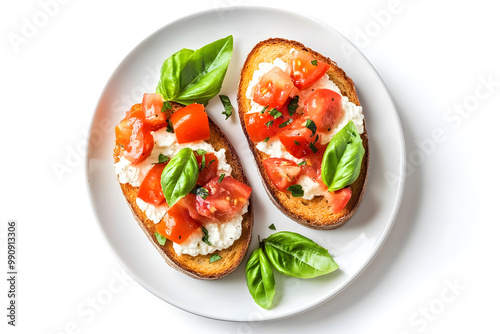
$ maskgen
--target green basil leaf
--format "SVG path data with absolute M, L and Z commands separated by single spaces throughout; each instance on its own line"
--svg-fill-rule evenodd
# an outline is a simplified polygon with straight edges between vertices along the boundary
M 312 60 L 311 63 L 312 65 L 317 66 L 317 60 Z
M 307 118 L 305 127 L 312 131 L 312 135 L 310 137 L 314 136 L 315 135 L 317 130 L 317 126 L 316 126 L 315 122 Z
M 333 259 L 326 249 L 322 247 L 313 241 L 297 233 L 291 232 L 278 232 L 273 234 L 264 240 L 265 250 L 271 264 L 280 272 L 286 275 L 299 278 L 312 278 L 333 272 L 338 269 L 338 265 Z
M 158 157 L 158 163 L 164 163 L 168 161 L 169 157 L 161 153 L 160 153 Z
M 295 184 L 288 187 L 287 190 L 291 192 L 293 197 L 303 197 L 304 195 L 304 191 L 301 185 L 297 184 Z
M 209 263 L 212 263 L 222 259 L 222 257 L 218 254 L 215 254 L 211 255 L 211 256 L 209 260 Z
M 173 206 L 177 201 L 189 193 L 193 189 L 196 184 L 199 172 L 198 171 L 198 164 L 193 151 L 189 148 L 182 149 L 172 158 L 164 169 L 161 176 L 161 187 L 169 207 Z
M 226 116 L 225 120 L 226 120 L 232 115 L 233 107 L 230 100 L 227 96 L 223 95 L 219 95 L 219 97 L 222 103 L 224 108 L 224 112 L 221 113 Z
M 293 121 L 293 119 L 291 118 L 289 118 L 278 126 L 280 128 L 282 128 L 292 123 Z
M 169 110 L 173 108 L 172 107 L 169 101 L 164 101 L 162 107 L 161 111 L 162 113 L 167 111 L 165 110 Z
M 272 230 L 276 230 L 276 228 L 274 224 L 271 224 L 268 228 Z
M 287 107 L 288 113 L 289 111 L 289 116 L 292 116 L 296 111 L 296 110 L 298 107 L 299 96 L 297 94 L 289 103 Z
M 208 231 L 205 227 L 202 227 L 202 232 L 203 230 L 204 236 L 202 237 L 202 241 L 208 245 L 210 246 L 212 245 L 210 241 L 208 240 L 209 236 Z
M 169 120 L 168 118 L 167 123 L 166 131 L 170 133 L 174 133 L 173 125 L 170 119 Z
M 221 173 L 219 179 L 218 178 L 218 183 L 221 184 L 225 176 L 225 173 Z
M 157 232 L 155 232 L 155 236 L 159 244 L 163 246 L 164 245 L 165 245 L 167 239 Z
M 157 87 L 157 93 L 161 95 L 165 100 L 178 102 L 183 104 L 200 103 L 206 105 L 210 99 L 219 93 L 232 55 L 233 47 L 233 36 L 229 36 L 206 45 L 196 51 L 185 49 L 181 50 L 170 57 L 163 63 L 161 72 L 160 81 Z
M 174 101 L 172 98 L 176 96 L 180 93 L 181 88 L 178 82 L 182 71 L 184 66 L 191 56 L 195 51 L 188 49 L 182 49 L 172 55 L 167 59 L 163 62 L 160 75 L 160 80 L 158 84 L 156 89 L 156 93 L 160 94 L 166 101 Z
M 272 268 L 262 249 L 258 247 L 251 255 L 246 265 L 246 280 L 248 289 L 254 300 L 258 305 L 266 309 L 271 308 L 272 303 L 275 293 L 275 282 Z
M 321 168 L 321 174 L 323 182 L 327 185 L 329 191 L 335 191 L 343 188 L 355 182 L 360 173 L 362 161 L 365 151 L 361 139 L 353 122 L 351 121 L 338 132 L 332 139 L 326 149 L 323 158 Z

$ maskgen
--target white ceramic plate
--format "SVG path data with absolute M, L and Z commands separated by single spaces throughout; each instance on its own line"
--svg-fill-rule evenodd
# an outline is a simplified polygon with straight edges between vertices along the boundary
M 294 315 L 314 307 L 334 296 L 355 279 L 371 261 L 384 242 L 394 221 L 401 199 L 404 181 L 404 140 L 397 112 L 383 83 L 374 68 L 352 44 L 330 27 L 314 19 L 296 14 L 272 9 L 238 7 L 223 11 L 211 11 L 198 14 L 173 22 L 153 34 L 134 49 L 117 68 L 104 90 L 96 110 L 90 131 L 87 162 L 87 174 L 91 198 L 100 225 L 106 237 L 122 264 L 133 278 L 152 293 L 169 303 L 190 312 L 215 319 L 240 321 L 276 319 Z M 255 44 L 270 37 L 279 37 L 296 40 L 336 61 L 355 82 L 364 111 L 370 142 L 371 163 L 365 196 L 356 214 L 347 224 L 337 230 L 319 231 L 308 229 L 286 218 L 269 200 L 262 185 L 237 116 L 225 121 L 219 99 L 214 98 L 207 107 L 212 118 L 225 132 L 238 152 L 253 190 L 255 224 L 251 246 L 243 263 L 233 274 L 217 281 L 201 281 L 190 278 L 170 268 L 150 243 L 135 221 L 124 199 L 114 173 L 112 155 L 114 144 L 114 127 L 124 116 L 125 111 L 133 104 L 141 101 L 143 92 L 154 92 L 158 80 L 162 62 L 173 53 L 183 48 L 195 49 L 230 34 L 235 38 L 233 56 L 221 92 L 229 97 L 235 107 L 240 70 L 247 55 Z M 265 237 L 273 232 L 267 227 L 272 223 L 280 230 L 294 231 L 309 237 L 328 249 L 340 265 L 340 269 L 329 275 L 310 280 L 301 280 L 277 275 L 276 306 L 271 310 L 264 310 L 255 304 L 246 287 L 245 264 L 249 254 L 257 247 L 257 236 Z

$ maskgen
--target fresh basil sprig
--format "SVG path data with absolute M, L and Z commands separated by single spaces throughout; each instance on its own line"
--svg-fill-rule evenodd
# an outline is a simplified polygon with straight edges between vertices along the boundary
M 339 267 L 327 250 L 311 240 L 297 233 L 291 232 L 283 231 L 272 234 L 261 242 L 259 237 L 259 248 L 252 253 L 246 265 L 246 275 L 247 285 L 250 293 L 257 304 L 266 309 L 270 308 L 275 291 L 274 274 L 271 267 L 273 267 L 283 274 L 294 277 L 307 279 L 316 277 L 330 273 L 334 271 Z M 269 228 L 276 229 L 273 223 Z
M 219 95 L 222 105 L 223 103 L 224 111 L 221 113 L 226 116 L 225 120 L 226 120 L 231 116 L 233 111 L 233 107 L 229 98 L 230 97 L 228 97 L 224 95 Z
M 161 176 L 161 186 L 166 200 L 169 207 L 173 206 L 177 201 L 186 195 L 195 187 L 199 172 L 198 171 L 198 164 L 195 156 L 193 152 L 190 148 L 183 148 L 172 158 L 164 169 Z
M 342 128 L 332 139 L 326 149 L 323 158 L 321 168 L 321 176 L 323 181 L 328 188 L 328 191 L 335 191 L 343 188 L 355 182 L 360 173 L 362 161 L 365 151 L 361 139 L 353 122 L 351 120 L 347 125 Z
M 233 47 L 233 38 L 231 35 L 206 45 L 196 51 L 188 49 L 183 49 L 175 53 L 165 60 L 162 66 L 159 82 L 155 91 L 162 96 L 164 100 L 178 102 L 182 104 L 201 103 L 206 105 L 210 99 L 219 93 L 232 55 Z
M 274 276 L 271 265 L 262 248 L 257 248 L 251 255 L 246 266 L 246 280 L 248 289 L 254 300 L 258 305 L 266 309 L 270 309 L 275 293 L 275 283 Z
M 291 232 L 277 232 L 263 240 L 265 246 L 265 250 L 269 260 L 278 271 L 286 275 L 299 278 L 312 278 L 333 272 L 334 270 L 338 269 L 338 265 L 333 259 L 326 249 L 322 247 L 313 241 L 297 233 Z

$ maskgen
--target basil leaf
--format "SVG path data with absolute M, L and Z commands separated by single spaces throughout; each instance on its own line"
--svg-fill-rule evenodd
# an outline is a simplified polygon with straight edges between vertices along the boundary
M 169 120 L 168 118 L 167 123 L 166 131 L 170 133 L 174 133 L 173 125 L 170 119 Z
M 289 116 L 292 116 L 296 111 L 296 110 L 298 107 L 299 96 L 297 94 L 289 103 L 287 107 L 288 113 L 289 111 Z
M 225 173 L 222 173 L 219 178 L 218 181 L 219 184 L 221 184 L 225 176 Z
M 158 242 L 161 246 L 165 245 L 167 239 L 163 236 L 157 232 L 155 232 L 155 236 Z
M 268 228 L 272 230 L 276 230 L 276 228 L 274 224 L 271 224 Z
M 333 259 L 326 249 L 322 247 L 313 241 L 297 233 L 291 232 L 278 232 L 273 234 L 264 240 L 265 250 L 269 260 L 274 267 L 280 272 L 286 275 L 299 278 L 312 278 L 333 272 L 338 269 L 338 265 Z
M 218 254 L 215 254 L 211 255 L 211 256 L 209 260 L 209 263 L 212 263 L 222 259 L 222 257 Z
M 219 97 L 224 107 L 224 112 L 221 113 L 226 116 L 225 120 L 226 120 L 232 115 L 233 107 L 228 97 L 224 95 L 219 95 Z
M 161 187 L 169 207 L 173 206 L 177 201 L 189 193 L 195 187 L 198 176 L 198 164 L 193 152 L 189 147 L 182 149 L 172 158 L 164 169 L 161 176 Z
M 212 245 L 210 241 L 208 240 L 209 236 L 208 231 L 205 227 L 202 227 L 202 232 L 203 230 L 204 235 L 202 239 L 203 242 L 210 246 Z
M 351 121 L 338 132 L 332 139 L 326 149 L 323 158 L 321 168 L 321 174 L 323 182 L 328 186 L 328 191 L 335 191 L 343 188 L 355 182 L 360 173 L 362 161 L 365 151 L 361 139 L 353 122 Z
M 158 157 L 158 163 L 164 163 L 168 161 L 169 157 L 161 153 L 160 153 Z
M 298 164 L 299 168 L 301 166 L 303 166 L 307 164 L 307 160 L 304 160 L 299 163 Z
M 303 190 L 301 185 L 297 184 L 296 184 L 288 187 L 287 190 L 291 192 L 293 197 L 300 197 L 304 196 L 304 190 Z
M 269 141 L 269 139 L 271 138 L 267 137 L 263 140 L 264 143 Z
M 310 137 L 314 136 L 316 134 L 317 128 L 316 124 L 312 120 L 308 119 L 307 118 L 305 127 L 312 131 L 312 135 Z
M 196 185 L 190 192 L 197 196 L 202 197 L 200 198 L 205 199 L 208 197 L 209 193 L 207 189 L 202 187 L 203 186 Z
M 282 128 L 292 123 L 293 121 L 293 119 L 291 118 L 289 118 L 278 126 L 280 128 Z
M 263 124 L 267 125 L 265 126 L 268 128 L 273 125 L 274 121 L 269 121 Z
M 317 60 L 312 60 L 311 63 L 312 65 L 317 66 Z
M 169 101 L 164 101 L 162 107 L 161 111 L 162 113 L 167 111 L 165 110 L 169 110 L 173 108 L 172 107 Z
M 178 102 L 183 104 L 200 103 L 206 105 L 210 99 L 219 93 L 232 55 L 233 47 L 233 38 L 231 35 L 206 45 L 195 51 L 187 49 L 183 49 L 174 54 L 163 63 L 159 82 L 156 90 L 165 100 Z
M 275 118 L 273 119 L 276 119 L 282 116 L 282 113 L 280 112 L 275 108 L 271 110 L 270 109 L 269 114 Z
M 246 265 L 246 280 L 248 289 L 254 300 L 257 304 L 265 309 L 271 308 L 272 303 L 275 293 L 275 282 L 272 268 L 262 249 L 258 247 L 251 255 Z

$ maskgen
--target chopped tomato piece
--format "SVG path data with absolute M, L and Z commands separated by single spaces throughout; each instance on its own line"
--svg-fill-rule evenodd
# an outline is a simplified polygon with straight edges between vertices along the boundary
M 332 127 L 337 125 L 342 115 L 341 96 L 337 93 L 328 89 L 317 89 L 304 101 L 304 115 L 315 123 L 318 130 L 327 131 Z
M 153 93 L 145 93 L 143 97 L 142 107 L 145 115 L 145 123 L 146 127 L 150 130 L 157 130 L 167 125 L 166 123 L 167 117 L 166 112 L 161 112 L 163 104 L 163 98 L 159 94 Z
M 203 155 L 199 155 L 195 150 L 195 156 L 197 160 L 198 164 L 199 172 L 198 177 L 197 184 L 202 186 L 206 184 L 209 180 L 217 176 L 218 164 L 218 160 L 217 156 L 213 153 L 207 153 Z
M 143 160 L 149 156 L 154 146 L 154 139 L 150 132 L 144 127 L 144 113 L 141 108 L 137 108 L 135 106 L 126 114 L 126 118 L 120 122 L 120 124 L 115 128 L 116 142 L 124 147 L 124 157 L 135 164 Z
M 278 190 L 282 191 L 286 191 L 288 187 L 296 183 L 301 173 L 301 168 L 294 162 L 290 160 L 282 158 L 270 158 L 263 161 L 267 174 L 271 180 Z
M 327 200 L 329 205 L 334 213 L 338 213 L 343 210 L 348 203 L 352 195 L 352 191 L 350 187 L 346 187 L 339 190 L 331 192 L 326 191 L 324 194 L 325 199 Z
M 259 142 L 272 137 L 278 133 L 290 127 L 290 125 L 281 125 L 285 122 L 288 123 L 290 118 L 296 118 L 297 116 L 290 117 L 287 112 L 286 114 L 282 112 L 282 116 L 277 118 L 271 115 L 267 111 L 263 113 L 248 113 L 244 115 L 244 119 L 246 128 L 250 138 L 254 142 Z
M 143 120 L 137 119 L 132 120 L 132 117 L 131 120 L 133 123 L 132 131 L 130 137 L 130 141 L 127 149 L 125 150 L 124 155 L 125 158 L 135 164 L 147 158 L 151 153 L 153 149 L 154 145 L 154 139 L 150 132 L 145 130 L 144 127 Z
M 170 207 L 165 215 L 156 227 L 158 233 L 175 243 L 181 244 L 189 238 L 189 236 L 201 227 L 201 223 L 191 217 L 184 197 L 171 207 Z
M 162 190 L 161 183 L 161 175 L 163 170 L 167 163 L 155 164 L 151 169 L 150 169 L 145 178 L 139 187 L 137 197 L 148 203 L 155 205 L 160 205 L 166 201 Z
M 259 104 L 271 108 L 281 108 L 292 94 L 294 90 L 294 86 L 290 76 L 278 67 L 273 67 L 270 71 L 263 75 L 259 82 L 255 87 L 253 98 L 254 101 Z
M 247 202 L 250 196 L 252 189 L 247 185 L 231 177 L 224 177 L 219 184 L 219 177 L 217 177 L 210 180 L 204 187 L 208 190 L 209 194 L 205 199 L 198 196 L 196 198 L 196 208 L 199 214 L 205 217 L 210 221 L 223 222 L 228 220 L 235 216 L 243 207 Z
M 327 72 L 330 67 L 327 63 L 322 62 L 310 56 L 300 52 L 296 52 L 294 56 L 291 61 L 292 67 L 292 72 L 291 76 L 295 86 L 300 90 L 302 90 L 311 86 L 317 81 Z
M 280 141 L 284 145 L 286 150 L 293 156 L 297 158 L 302 158 L 308 155 L 313 153 L 310 146 L 315 140 L 316 136 L 312 132 L 312 131 L 304 126 L 298 126 L 292 125 L 292 128 L 284 131 L 280 132 L 278 136 Z
M 170 119 L 171 120 L 178 143 L 185 143 L 209 139 L 210 135 L 209 123 L 207 114 L 203 105 L 195 103 L 187 106 L 175 112 Z

